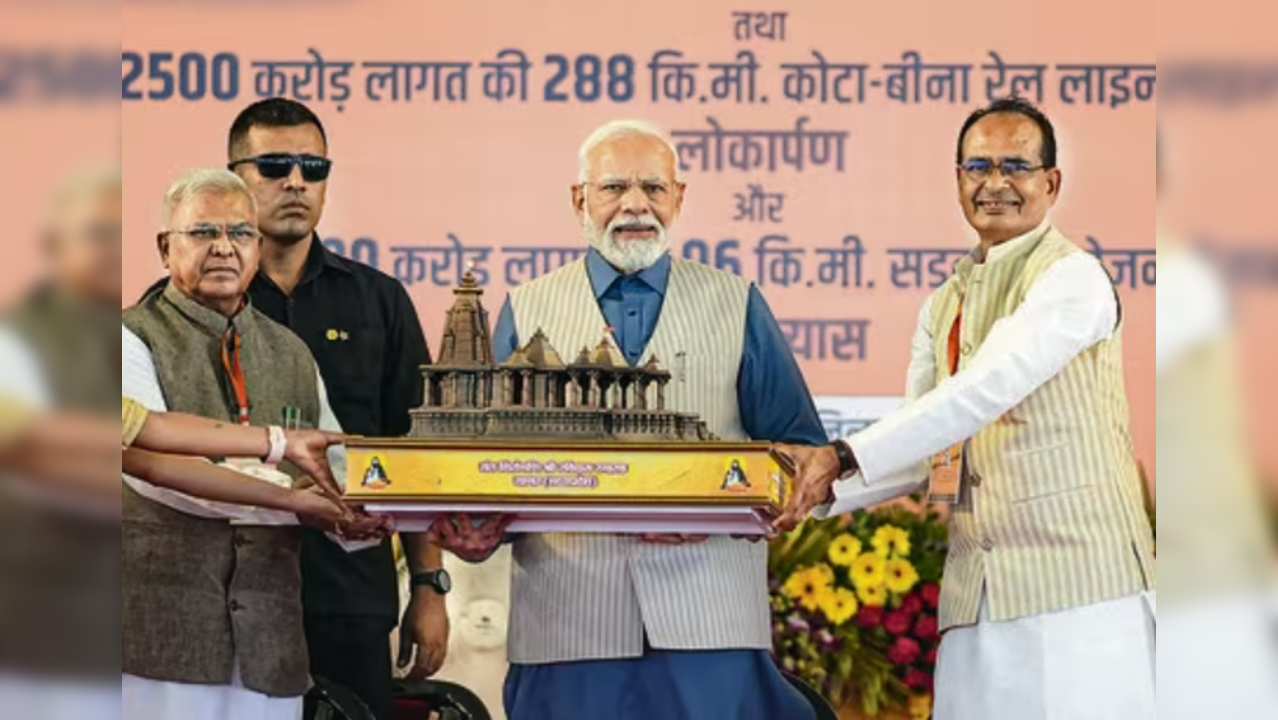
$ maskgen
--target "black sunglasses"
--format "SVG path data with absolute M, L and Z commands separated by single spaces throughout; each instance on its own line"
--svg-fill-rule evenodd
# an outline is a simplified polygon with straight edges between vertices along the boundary
M 238 160 L 230 163 L 227 168 L 233 172 L 240 164 L 253 163 L 264 178 L 274 180 L 286 178 L 291 174 L 294 166 L 299 167 L 304 181 L 313 183 L 325 181 L 329 177 L 333 162 L 329 159 L 320 156 L 273 153 Z

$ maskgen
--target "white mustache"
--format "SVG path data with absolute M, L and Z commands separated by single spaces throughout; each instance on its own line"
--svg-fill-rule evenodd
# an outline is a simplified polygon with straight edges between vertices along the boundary
M 638 218 L 613 221 L 608 227 L 607 232 L 611 234 L 621 231 L 646 230 L 651 230 L 655 232 L 660 232 L 664 227 L 654 218 Z

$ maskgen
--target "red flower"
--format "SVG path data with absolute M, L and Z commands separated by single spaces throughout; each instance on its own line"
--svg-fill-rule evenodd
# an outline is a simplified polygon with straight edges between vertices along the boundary
M 897 610 L 890 613 L 885 620 L 884 625 L 888 632 L 896 636 L 900 636 L 904 635 L 910 631 L 913 618 L 902 610 Z
M 924 604 L 918 594 L 912 594 L 904 598 L 900 609 L 912 617 L 916 616 L 922 612 Z
M 909 638 L 902 637 L 897 639 L 895 643 L 888 649 L 887 654 L 888 659 L 893 663 L 899 666 L 906 666 L 911 665 L 918 660 L 921 654 L 921 648 L 917 641 Z
M 939 646 L 932 646 L 924 655 L 923 662 L 929 667 L 935 667 L 937 662 Z
M 860 626 L 867 629 L 871 629 L 880 626 L 883 622 L 885 614 L 884 608 L 880 607 L 861 606 L 858 616 L 858 622 Z
M 935 610 L 939 607 L 941 591 L 940 585 L 934 583 L 924 584 L 921 590 L 922 599 L 926 602 L 927 606 Z
M 938 638 L 939 623 L 936 617 L 929 615 L 922 615 L 918 619 L 915 625 L 914 633 L 917 638 L 922 641 L 932 641 Z
M 933 678 L 932 674 L 913 668 L 909 668 L 905 674 L 904 681 L 908 687 L 914 690 L 922 692 L 931 692 L 933 689 Z

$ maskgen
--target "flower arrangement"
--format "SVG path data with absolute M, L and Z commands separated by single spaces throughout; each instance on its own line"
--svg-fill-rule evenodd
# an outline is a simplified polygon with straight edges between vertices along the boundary
M 821 521 L 811 520 L 793 532 L 774 541 L 769 564 L 774 624 L 774 654 L 778 666 L 815 686 L 838 707 L 856 702 L 865 715 L 876 717 L 886 710 L 905 711 L 918 720 L 930 718 L 933 676 L 940 639 L 937 614 L 947 543 L 947 528 L 937 512 L 896 505 Z

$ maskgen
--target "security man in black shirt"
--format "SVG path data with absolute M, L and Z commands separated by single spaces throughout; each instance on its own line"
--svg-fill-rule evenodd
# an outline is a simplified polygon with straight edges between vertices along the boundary
M 332 167 L 326 134 L 319 119 L 304 105 L 277 97 L 255 103 L 238 115 L 229 132 L 229 167 L 250 186 L 259 203 L 259 228 L 264 236 L 260 270 L 248 293 L 255 308 L 292 330 L 307 344 L 318 362 L 332 408 L 346 433 L 381 438 L 407 435 L 411 427 L 409 411 L 423 402 L 423 377 L 419 367 L 431 359 L 415 308 L 400 283 L 375 269 L 335 255 L 325 248 L 315 231 L 323 210 L 327 180 Z M 303 601 L 312 673 L 350 689 L 382 720 L 390 715 L 392 677 L 390 635 L 400 617 L 396 577 L 391 541 L 375 549 L 348 554 L 317 530 L 307 530 L 303 543 Z M 447 651 L 449 628 L 443 594 L 449 589 L 439 549 L 427 543 L 425 535 L 402 535 L 402 542 L 413 577 L 412 599 L 402 618 L 399 665 L 417 680 L 438 672 Z

